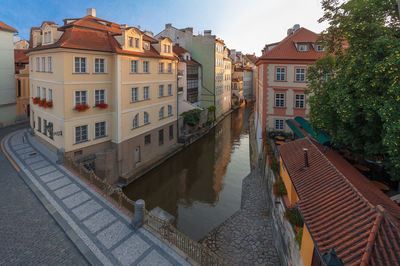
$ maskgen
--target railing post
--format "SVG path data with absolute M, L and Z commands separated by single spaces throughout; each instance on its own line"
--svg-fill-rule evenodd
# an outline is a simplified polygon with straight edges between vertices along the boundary
M 132 222 L 131 224 L 135 230 L 139 229 L 143 224 L 144 223 L 145 213 L 144 214 L 145 206 L 145 201 L 141 199 L 135 202 L 134 219 L 133 217 Z

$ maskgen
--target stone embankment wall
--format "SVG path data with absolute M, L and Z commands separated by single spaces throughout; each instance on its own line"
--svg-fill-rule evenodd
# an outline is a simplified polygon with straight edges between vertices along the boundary
M 276 248 L 282 265 L 304 265 L 300 255 L 300 248 L 298 244 L 294 239 L 295 237 L 295 233 L 291 225 L 284 216 L 285 211 L 285 207 L 283 199 L 274 195 L 273 190 L 273 184 L 278 178 L 268 166 L 268 159 L 262 147 L 261 155 L 262 161 L 260 167 L 263 170 L 261 174 L 264 182 L 266 191 L 265 196 L 268 203 L 270 204 L 269 213 L 272 219 L 272 230 Z

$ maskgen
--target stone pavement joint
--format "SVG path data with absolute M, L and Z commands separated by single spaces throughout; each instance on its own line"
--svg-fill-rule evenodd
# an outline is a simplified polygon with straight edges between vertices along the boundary
M 77 246 L 92 264 L 119 265 L 189 265 L 189 263 L 169 247 L 144 228 L 134 231 L 130 224 L 130 219 L 64 167 L 55 163 L 55 156 L 33 137 L 23 131 L 17 131 L 6 139 L 5 148 L 16 163 L 36 187 L 35 192 L 40 192 L 43 196 L 42 203 L 47 206 L 50 213 L 54 213 L 62 217 L 58 221 L 64 229 L 68 231 L 71 239 L 74 243 L 84 243 Z

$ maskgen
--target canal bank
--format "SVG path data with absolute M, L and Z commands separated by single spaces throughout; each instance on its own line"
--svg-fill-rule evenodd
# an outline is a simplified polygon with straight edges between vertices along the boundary
M 131 200 L 144 199 L 149 210 L 159 207 L 166 211 L 175 217 L 174 225 L 184 234 L 197 241 L 228 218 L 240 208 L 242 179 L 250 173 L 249 146 L 249 118 L 253 108 L 249 106 L 235 110 L 219 123 L 206 135 L 159 166 L 124 188 L 124 192 Z

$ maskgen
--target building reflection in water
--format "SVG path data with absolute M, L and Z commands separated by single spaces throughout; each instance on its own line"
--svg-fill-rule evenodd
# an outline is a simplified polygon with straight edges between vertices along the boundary
M 248 128 L 248 120 L 252 107 L 246 107 L 235 111 L 228 116 L 204 137 L 182 151 L 128 186 L 124 190 L 127 196 L 133 200 L 142 199 L 146 200 L 146 208 L 150 210 L 158 206 L 165 210 L 176 218 L 175 223 L 178 229 L 196 241 L 200 239 L 230 216 L 240 208 L 242 179 L 250 172 Z

